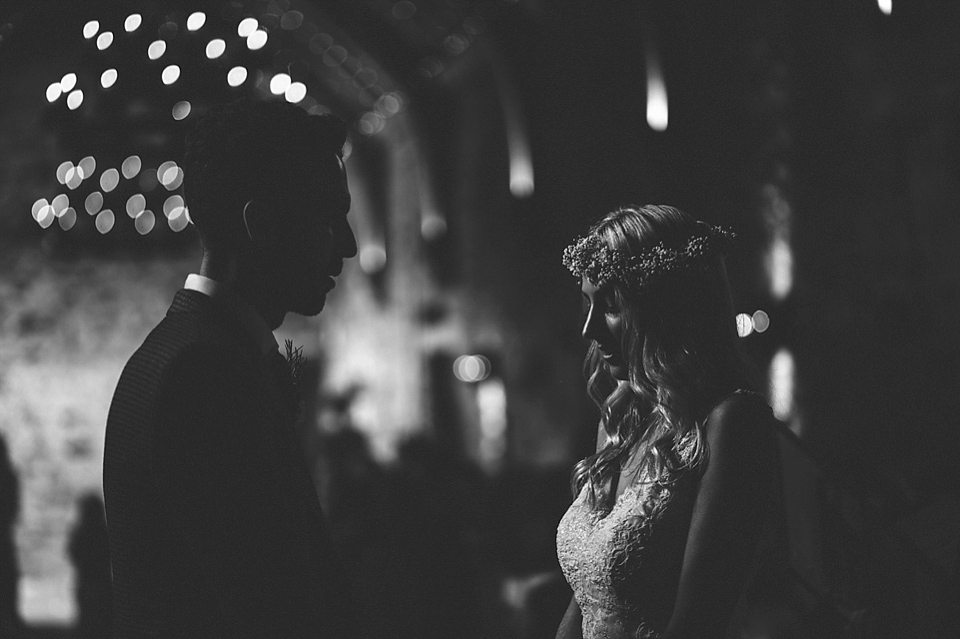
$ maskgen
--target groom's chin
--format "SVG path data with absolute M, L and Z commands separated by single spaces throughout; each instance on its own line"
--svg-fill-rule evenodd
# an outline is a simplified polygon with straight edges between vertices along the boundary
M 326 293 L 319 293 L 307 299 L 302 297 L 291 305 L 290 312 L 303 316 L 310 317 L 319 315 L 326 305 Z

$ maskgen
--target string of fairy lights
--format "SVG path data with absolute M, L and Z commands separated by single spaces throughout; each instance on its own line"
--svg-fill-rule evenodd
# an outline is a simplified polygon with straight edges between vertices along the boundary
M 365 55 L 352 55 L 350 41 L 322 30 L 288 2 L 272 3 L 258 16 L 221 14 L 231 36 L 218 32 L 206 41 L 198 64 L 215 63 L 221 70 L 224 90 L 257 91 L 270 99 L 283 99 L 312 113 L 330 113 L 330 109 L 312 96 L 309 86 L 348 102 L 358 115 L 353 123 L 357 132 L 368 137 L 380 133 L 390 118 L 401 112 L 409 101 L 392 80 Z M 86 215 L 100 234 L 106 235 L 127 217 L 139 234 L 144 236 L 164 227 L 177 234 L 190 224 L 189 209 L 177 191 L 183 182 L 183 171 L 173 159 L 148 167 L 145 153 L 132 153 L 123 159 L 109 160 L 88 155 L 79 160 L 66 159 L 56 168 L 56 182 L 65 189 L 54 196 L 37 198 L 30 209 L 33 219 L 43 230 L 55 226 L 69 232 Z M 157 38 L 150 41 L 142 55 L 150 73 L 160 61 L 159 81 L 167 92 L 181 91 L 185 75 L 195 72 L 178 49 L 187 50 L 185 38 L 202 37 L 215 21 L 200 10 L 185 16 L 171 15 L 151 19 L 157 23 Z M 92 91 L 109 92 L 123 90 L 124 80 L 118 67 L 110 66 L 87 73 L 70 71 L 46 87 L 46 102 L 74 112 L 90 101 Z M 116 28 L 92 18 L 81 28 L 82 44 L 105 54 L 125 37 L 143 36 L 150 20 L 137 12 L 118 18 Z M 286 57 L 286 65 L 278 70 L 276 57 L 270 67 L 227 63 L 249 52 L 257 52 L 271 46 Z M 183 96 L 170 108 L 169 117 L 176 123 L 189 119 L 200 96 Z M 350 141 L 344 153 L 350 155 Z

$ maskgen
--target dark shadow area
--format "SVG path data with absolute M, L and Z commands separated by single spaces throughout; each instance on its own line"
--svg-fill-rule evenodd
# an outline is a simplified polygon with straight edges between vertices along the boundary
M 18 476 L 11 460 L 5 438 L 0 435 L 0 637 L 13 638 L 22 636 L 24 628 L 18 610 L 18 587 L 20 572 L 14 536 L 14 528 L 20 509 L 20 489 Z
M 103 500 L 98 494 L 88 494 L 80 499 L 78 504 L 79 516 L 70 538 L 68 552 L 75 569 L 78 618 L 75 637 L 79 639 L 105 639 L 112 635 L 112 593 L 109 548 Z

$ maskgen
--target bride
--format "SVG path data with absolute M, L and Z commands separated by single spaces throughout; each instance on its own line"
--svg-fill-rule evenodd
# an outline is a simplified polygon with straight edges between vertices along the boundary
M 588 393 L 600 410 L 597 452 L 577 464 L 572 475 L 575 499 L 558 526 L 557 546 L 560 565 L 575 595 L 557 633 L 557 639 L 665 639 L 723 637 L 734 624 L 743 592 L 777 562 L 786 562 L 777 442 L 772 413 L 762 397 L 753 389 L 741 358 L 723 256 L 732 245 L 733 233 L 702 223 L 672 206 L 649 206 L 615 210 L 564 251 L 564 265 L 580 279 L 586 316 L 582 336 L 591 341 L 585 363 Z

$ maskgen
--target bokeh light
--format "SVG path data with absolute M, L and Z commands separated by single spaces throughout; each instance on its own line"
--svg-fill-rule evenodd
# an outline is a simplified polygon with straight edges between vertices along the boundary
M 469 47 L 469 41 L 463 34 L 451 34 L 444 39 L 443 44 L 444 50 L 450 55 L 456 56 L 461 54 Z
M 185 207 L 175 207 L 168 218 L 168 226 L 175 232 L 181 232 L 189 223 L 189 216 Z
M 388 116 L 392 116 L 399 112 L 403 105 L 402 99 L 397 93 L 387 93 L 378 98 L 376 105 L 377 110 Z
M 124 178 L 131 179 L 137 175 L 140 172 L 142 165 L 141 159 L 136 155 L 132 155 L 126 158 L 122 164 L 121 170 Z
M 227 82 L 232 87 L 238 87 L 246 81 L 248 73 L 246 68 L 241 66 L 231 68 L 227 75 Z
M 51 205 L 44 205 L 39 210 L 36 217 L 37 223 L 44 229 L 48 228 L 56 218 Z
M 417 9 L 415 4 L 408 0 L 404 0 L 394 4 L 391 11 L 393 17 L 398 20 L 406 20 L 410 18 L 415 14 Z
M 69 205 L 69 197 L 65 194 L 59 194 L 51 201 L 50 205 L 52 208 L 55 216 L 59 217 Z
M 70 161 L 63 161 L 58 167 L 56 171 L 56 175 L 57 181 L 61 184 L 66 184 L 68 172 L 75 167 Z
M 59 84 L 61 89 L 63 93 L 68 93 L 74 88 L 76 84 L 77 78 L 76 74 L 71 72 L 64 75 L 61 79 Z
M 736 326 L 739 337 L 743 338 L 748 336 L 753 332 L 754 328 L 751 316 L 745 313 L 740 313 L 736 315 Z
M 127 214 L 131 219 L 135 219 L 138 215 L 144 211 L 146 206 L 146 198 L 141 194 L 137 193 L 128 198 L 126 205 L 126 210 Z
M 97 216 L 95 220 L 95 225 L 98 231 L 102 234 L 106 234 L 114 227 L 115 221 L 115 217 L 113 213 L 110 209 L 103 209 Z
M 182 171 L 178 165 L 173 161 L 166 161 L 157 168 L 156 176 L 160 184 L 164 186 L 167 190 L 173 190 L 179 187 L 182 182 Z
M 99 31 L 100 25 L 97 20 L 91 20 L 86 23 L 83 28 L 83 37 L 86 39 L 90 39 L 94 37 Z
M 221 56 L 225 52 L 226 44 L 223 39 L 216 38 L 211 40 L 208 43 L 205 50 L 205 54 L 208 59 L 215 59 Z
M 185 119 L 190 114 L 192 107 L 189 101 L 181 101 L 174 105 L 172 112 L 172 117 L 178 121 Z
M 359 130 L 366 135 L 373 135 L 379 133 L 383 128 L 386 120 L 378 113 L 372 112 L 368 112 L 361 117 L 358 123 Z
M 34 220 L 38 220 L 40 212 L 45 207 L 49 206 L 49 203 L 46 198 L 40 198 L 33 203 L 31 210 L 31 214 Z
M 118 73 L 116 69 L 111 68 L 104 71 L 101 75 L 101 80 L 100 78 L 101 85 L 104 89 L 108 89 L 114 85 L 118 77 Z
M 108 193 L 115 189 L 119 182 L 119 173 L 115 168 L 111 168 L 104 171 L 100 179 L 100 185 L 102 190 Z
M 67 100 L 67 105 L 70 110 L 74 110 L 78 108 L 83 102 L 83 92 L 78 89 L 73 91 L 68 95 Z
M 165 53 L 166 49 L 166 42 L 162 40 L 156 40 L 149 45 L 148 50 L 148 56 L 150 60 L 154 60 L 158 59 Z
M 62 95 L 63 91 L 60 82 L 54 82 L 47 87 L 46 94 L 46 99 L 51 103 L 57 100 Z
M 283 95 L 291 83 L 291 79 L 289 75 L 285 73 L 279 73 L 274 75 L 269 84 L 270 91 L 275 95 Z
M 66 174 L 65 179 L 65 184 L 69 189 L 74 190 L 82 183 L 83 177 L 78 169 L 71 165 Z
M 169 191 L 176 190 L 182 184 L 183 178 L 183 171 L 179 166 L 169 170 L 164 175 L 165 182 L 162 182 L 163 186 Z
M 102 193 L 98 191 L 94 191 L 87 196 L 84 203 L 84 208 L 89 215 L 97 214 L 102 208 L 104 201 Z
M 93 156 L 85 156 L 77 165 L 77 170 L 80 172 L 81 178 L 85 179 L 89 177 L 92 177 L 96 170 L 97 163 Z
M 765 266 L 769 282 L 771 295 L 778 300 L 784 300 L 792 289 L 793 281 L 793 255 L 790 245 L 784 237 L 776 237 L 769 247 L 765 260 Z
M 883 14 L 887 15 L 892 15 L 892 0 L 878 0 L 878 7 Z
M 240 37 L 246 38 L 256 31 L 259 26 L 258 22 L 255 18 L 249 17 L 241 21 L 238 26 L 237 32 Z
M 361 269 L 368 274 L 373 274 L 379 272 L 385 267 L 387 260 L 387 254 L 384 246 L 377 243 L 371 243 L 361 246 L 358 252 L 358 259 Z
M 142 23 L 142 16 L 139 14 L 130 14 L 125 20 L 124 24 L 124 28 L 126 32 L 131 33 L 140 27 Z
M 281 18 L 280 23 L 281 29 L 292 31 L 298 29 L 303 24 L 304 18 L 303 14 L 301 12 L 294 10 L 289 10 Z
M 206 23 L 206 15 L 202 12 L 194 12 L 187 18 L 187 29 L 190 31 L 197 31 Z
M 163 84 L 168 85 L 172 84 L 179 79 L 181 71 L 179 65 L 170 65 L 165 67 L 162 73 L 161 77 Z
M 184 201 L 181 195 L 172 195 L 166 199 L 163 205 L 163 212 L 165 217 L 170 218 L 176 210 L 176 215 L 182 214 L 182 211 L 177 211 L 177 209 L 182 209 L 184 205 Z
M 326 66 L 333 67 L 342 65 L 347 58 L 348 54 L 345 48 L 339 45 L 334 45 L 326 50 L 323 56 L 323 61 Z
M 769 370 L 769 387 L 770 403 L 775 416 L 781 420 L 787 421 L 793 416 L 794 408 L 795 382 L 795 362 L 792 354 L 787 348 L 781 348 L 771 359 Z
M 770 320 L 768 314 L 762 310 L 758 310 L 753 313 L 752 318 L 753 326 L 757 333 L 763 333 L 770 327 Z
M 258 50 L 264 47 L 268 40 L 268 34 L 264 31 L 258 29 L 249 35 L 246 41 L 248 49 L 253 50 Z
M 473 383 L 479 382 L 487 378 L 491 372 L 491 367 L 489 359 L 482 355 L 462 355 L 454 360 L 453 370 L 455 377 L 459 380 L 464 382 Z
M 311 52 L 316 55 L 320 55 L 324 53 L 332 46 L 334 41 L 330 35 L 325 33 L 319 33 L 313 36 L 312 36 L 309 42 L 308 47 Z
M 665 131 L 668 127 L 668 104 L 666 88 L 662 75 L 658 68 L 649 70 L 647 90 L 647 101 L 646 116 L 647 122 L 651 129 L 660 132 Z
M 77 220 L 77 213 L 73 207 L 67 207 L 59 217 L 58 220 L 60 226 L 64 231 L 68 231 L 74 226 Z
M 102 32 L 98 37 L 96 43 L 97 48 L 102 51 L 110 47 L 114 40 L 113 32 Z
M 284 94 L 286 101 L 296 104 L 302 101 L 306 97 L 307 89 L 303 83 L 297 82 L 293 82 L 286 90 Z
M 425 216 L 421 221 L 421 234 L 424 239 L 428 241 L 432 241 L 438 239 L 446 234 L 447 230 L 447 224 L 445 220 L 438 215 Z
M 152 231 L 155 226 L 155 216 L 149 209 L 141 212 L 135 219 L 135 227 L 138 233 L 142 235 L 145 235 Z

